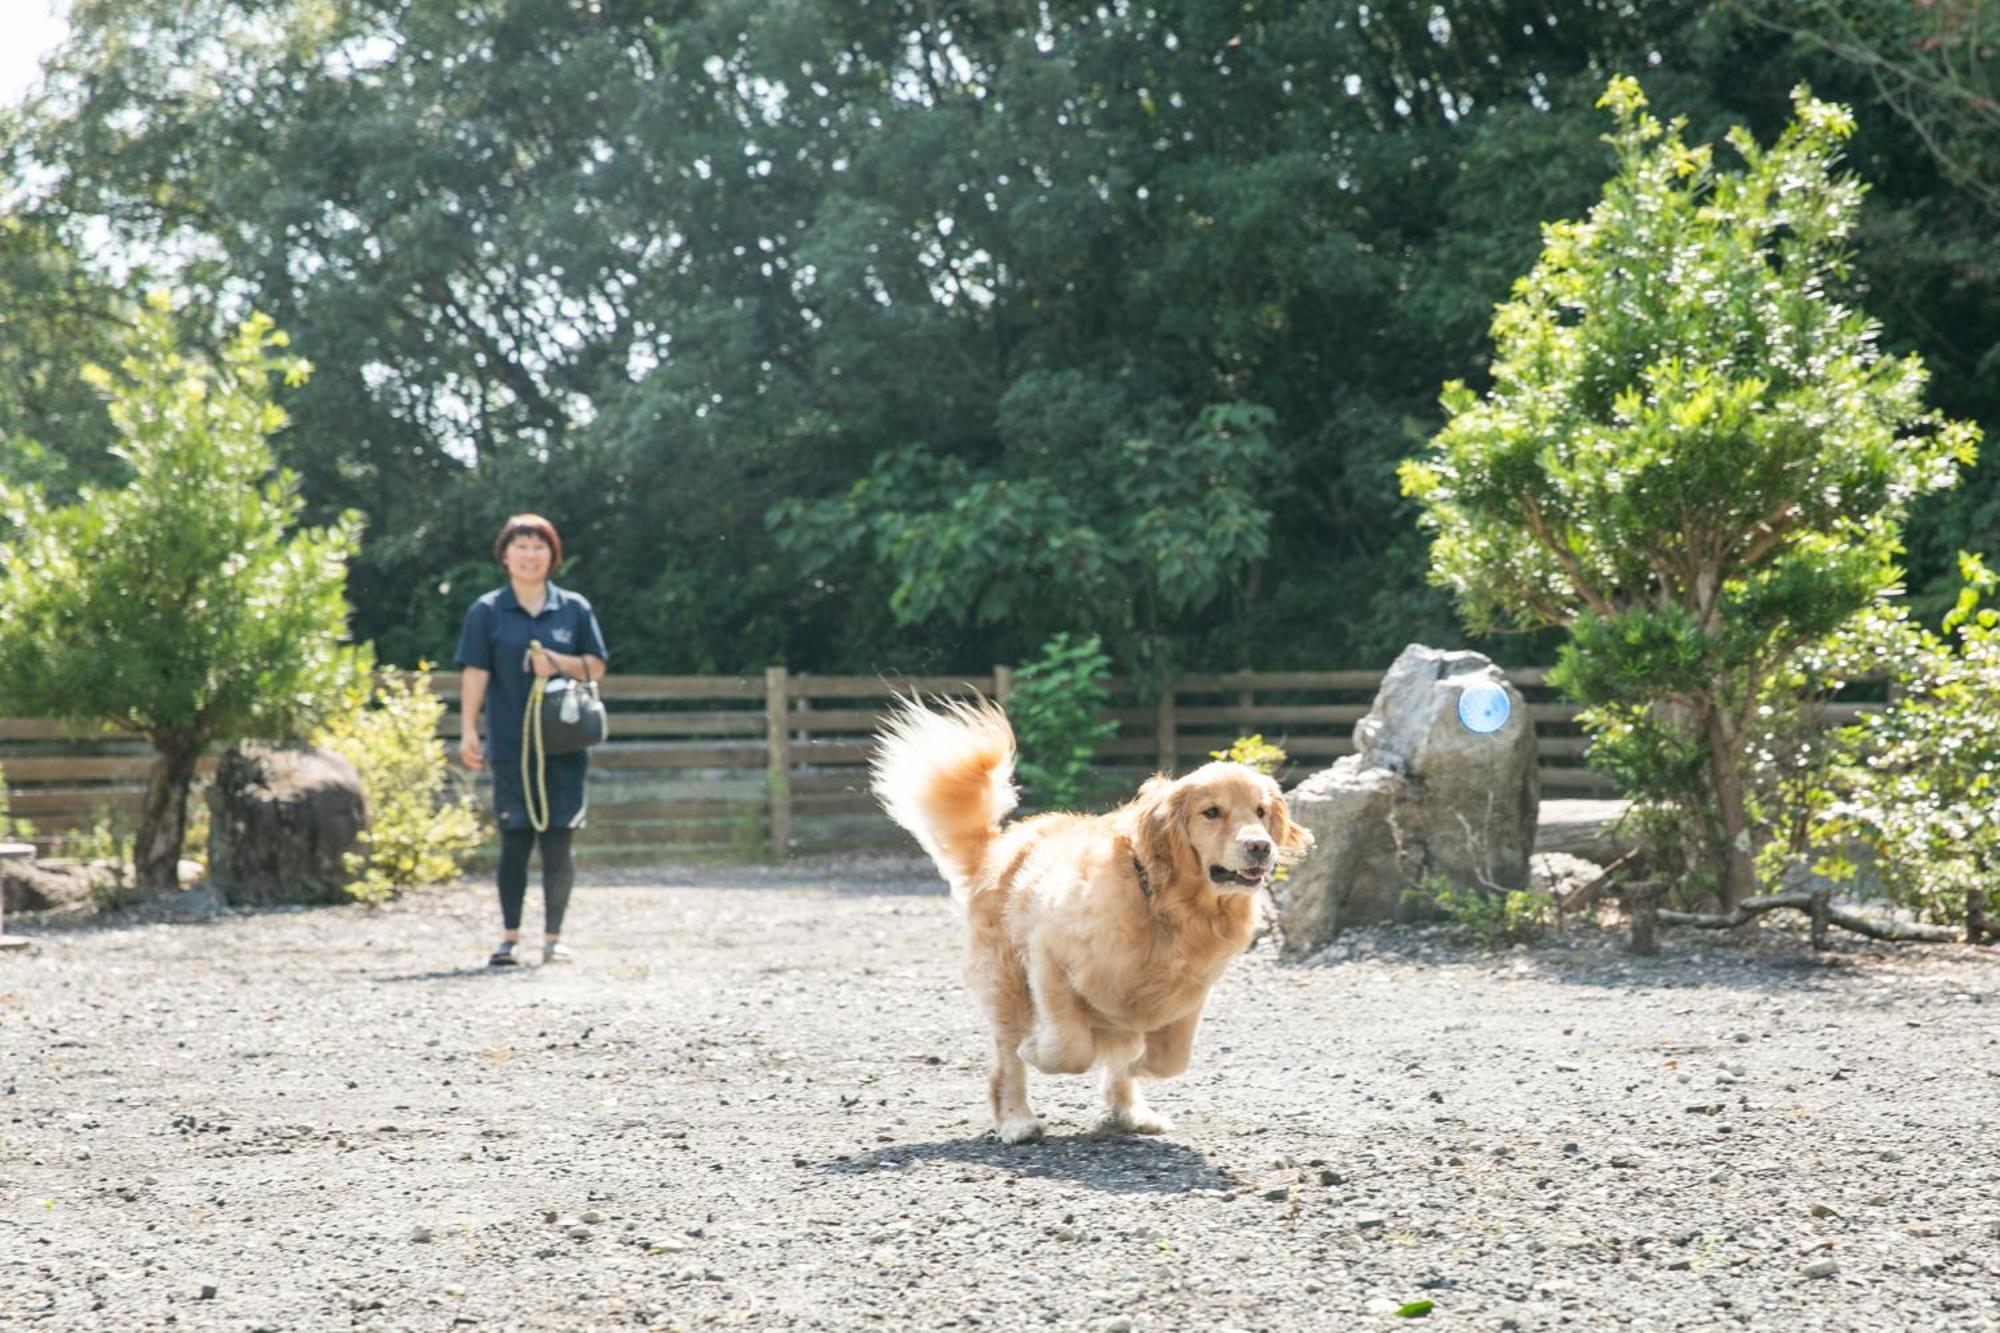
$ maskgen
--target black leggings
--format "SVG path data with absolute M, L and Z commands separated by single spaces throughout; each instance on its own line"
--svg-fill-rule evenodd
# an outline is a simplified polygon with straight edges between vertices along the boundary
M 538 834 L 533 828 L 501 829 L 501 851 L 497 877 L 505 930 L 518 931 L 521 924 L 530 855 L 539 836 L 540 842 L 545 921 L 544 934 L 559 935 L 575 876 L 571 850 L 572 829 L 551 828 Z

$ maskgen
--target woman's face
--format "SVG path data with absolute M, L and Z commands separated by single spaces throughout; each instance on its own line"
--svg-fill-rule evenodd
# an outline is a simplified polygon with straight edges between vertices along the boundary
M 541 535 L 530 533 L 517 533 L 508 541 L 503 553 L 503 564 L 510 578 L 530 582 L 545 580 L 549 574 L 552 552 L 550 545 Z

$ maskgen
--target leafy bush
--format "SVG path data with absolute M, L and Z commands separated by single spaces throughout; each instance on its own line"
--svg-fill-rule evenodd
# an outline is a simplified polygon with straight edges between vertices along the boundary
M 98 912 L 113 911 L 135 904 L 139 899 L 132 862 L 136 824 L 132 816 L 103 801 L 91 806 L 87 822 L 64 832 L 51 840 L 50 854 L 91 864 L 100 868 L 90 879 L 91 901 Z
M 1212 759 L 1241 763 L 1271 777 L 1286 763 L 1288 756 L 1284 748 L 1268 742 L 1259 733 L 1237 738 L 1227 750 L 1209 752 Z
M 1116 724 L 1098 717 L 1106 703 L 1109 660 L 1095 635 L 1074 643 L 1066 632 L 1045 642 L 1037 661 L 1018 670 L 1006 708 L 1020 748 L 1017 769 L 1032 804 L 1044 809 L 1071 808 L 1081 801 L 1097 745 L 1115 735 Z
M 334 718 L 314 737 L 314 743 L 338 752 L 357 768 L 366 797 L 371 822 L 358 852 L 350 853 L 348 869 L 356 877 L 346 891 L 360 902 L 383 902 L 412 887 L 453 879 L 460 873 L 466 856 L 484 841 L 485 834 L 469 794 L 451 794 L 447 750 L 437 731 L 445 706 L 431 688 L 427 665 L 412 673 L 388 669 L 380 673 L 370 701 Z
M 1483 947 L 1531 941 L 1545 934 L 1556 918 L 1553 895 L 1533 890 L 1505 890 L 1457 886 L 1442 882 L 1431 887 L 1426 893 L 1444 920 L 1473 937 Z
M 1814 841 L 1828 852 L 1820 867 L 1838 874 L 1851 868 L 1844 848 L 1857 839 L 1879 853 L 1878 872 L 1896 900 L 1935 921 L 1967 920 L 1970 935 L 1980 933 L 2000 860 L 2000 650 L 2000 611 L 1979 604 L 2000 582 L 1977 555 L 1960 555 L 1965 587 L 1938 635 L 1895 617 L 1879 629 L 1871 644 L 1896 674 L 1898 696 L 1885 710 L 1837 732 L 1814 828 Z

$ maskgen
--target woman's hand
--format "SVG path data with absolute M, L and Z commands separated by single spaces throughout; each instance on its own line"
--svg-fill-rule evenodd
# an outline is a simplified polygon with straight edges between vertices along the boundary
M 561 673 L 561 669 L 555 659 L 555 654 L 538 646 L 531 648 L 529 655 L 531 669 L 534 675 L 545 678 Z
M 485 759 L 481 740 L 475 733 L 468 731 L 460 737 L 460 758 L 468 769 L 478 771 L 484 767 Z

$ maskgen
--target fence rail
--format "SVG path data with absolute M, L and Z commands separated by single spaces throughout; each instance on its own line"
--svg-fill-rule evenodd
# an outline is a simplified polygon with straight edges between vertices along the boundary
M 979 693 L 1006 701 L 1013 679 L 1006 666 L 978 676 L 868 677 L 795 674 L 776 666 L 757 676 L 612 676 L 604 684 L 612 715 L 612 737 L 594 751 L 589 784 L 590 818 L 578 841 L 599 862 L 690 856 L 749 857 L 893 846 L 903 841 L 866 794 L 866 763 L 874 730 L 895 697 L 917 691 L 954 698 Z M 1108 802 L 1155 770 L 1185 771 L 1248 733 L 1260 733 L 1291 756 L 1279 779 L 1289 784 L 1351 750 L 1353 725 L 1366 714 L 1383 673 L 1375 671 L 1232 672 L 1188 676 L 1151 704 L 1117 680 L 1105 715 L 1118 730 L 1099 750 L 1098 782 Z M 150 759 L 142 738 L 121 732 L 82 737 L 41 719 L 0 719 L 0 761 L 12 814 L 35 824 L 33 839 L 45 849 L 108 815 L 129 825 L 139 809 Z M 1553 698 L 1538 667 L 1508 673 L 1525 695 L 1538 733 L 1542 788 L 1552 795 L 1610 794 L 1609 784 L 1582 766 L 1583 742 L 1571 707 Z M 439 731 L 449 739 L 460 734 L 458 675 L 440 673 L 431 683 L 449 707 Z

